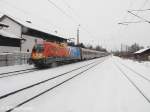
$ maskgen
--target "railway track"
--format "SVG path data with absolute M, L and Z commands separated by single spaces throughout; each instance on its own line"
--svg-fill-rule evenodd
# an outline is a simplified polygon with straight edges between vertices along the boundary
M 133 72 L 137 75 L 146 80 L 150 83 L 150 79 L 140 73 L 128 66 L 120 62 L 118 62 L 129 70 Z
M 6 100 L 7 102 L 7 98 L 8 98 L 15 95 L 18 96 L 16 95 L 27 90 L 32 89 L 35 87 L 40 86 L 55 79 L 57 79 L 61 77 L 67 76 L 67 78 L 64 78 L 63 81 L 61 81 L 53 86 L 50 87 L 45 90 L 44 90 L 37 94 L 17 104 L 12 108 L 4 112 L 10 112 L 19 107 L 31 101 L 52 90 L 57 87 L 58 87 L 66 82 L 71 81 L 69 80 L 73 79 L 78 76 L 94 67 L 99 64 L 103 62 L 105 59 L 102 61 L 96 61 L 85 65 L 74 69 L 64 73 L 58 75 L 54 77 L 52 77 L 47 79 L 36 83 L 25 87 L 11 92 L 4 95 L 0 96 L 0 103 L 2 99 L 3 100 Z M 70 74 L 72 74 L 73 73 L 74 74 L 71 77 Z M 76 72 L 74 73 L 72 72 Z M 69 75 L 69 79 L 68 77 Z
M 32 69 L 27 69 L 14 71 L 10 72 L 0 73 L 0 79 L 13 76 L 20 75 L 27 73 L 35 72 L 41 70 L 36 68 L 30 68 Z M 43 68 L 43 70 L 44 70 L 44 69 Z
M 3 73 L 0 74 L 0 79 L 7 77 L 9 77 L 23 74 L 28 73 L 34 72 L 39 70 L 35 68 L 31 68 L 33 69 L 27 69 L 15 71 L 11 72 Z
M 33 87 L 36 86 L 37 86 L 48 81 L 55 79 L 68 74 L 69 73 L 73 72 L 74 71 L 82 68 L 90 65 L 96 62 L 93 62 L 87 65 L 82 66 L 77 68 L 64 73 L 58 75 L 53 77 L 51 77 L 47 79 L 36 83 L 25 87 L 12 92 L 8 93 L 4 95 L 0 96 L 0 100 L 7 97 L 22 91 Z
M 114 62 L 114 63 L 117 68 L 126 78 L 136 89 L 144 98 L 149 104 L 150 102 L 150 98 L 146 92 L 144 91 L 144 87 L 142 86 L 138 86 L 140 85 L 136 82 L 139 82 L 135 80 L 139 79 L 142 79 L 147 82 L 149 83 L 145 83 L 149 85 L 150 81 L 149 78 L 148 78 L 141 74 L 136 71 L 130 67 L 120 62 Z M 134 79 L 132 75 L 134 74 L 134 78 L 136 75 L 136 78 Z M 128 74 L 127 71 L 125 71 L 128 70 L 130 71 L 130 75 L 128 71 Z M 127 69 L 125 70 L 124 69 L 124 68 Z M 131 74 L 132 71 L 133 74 Z

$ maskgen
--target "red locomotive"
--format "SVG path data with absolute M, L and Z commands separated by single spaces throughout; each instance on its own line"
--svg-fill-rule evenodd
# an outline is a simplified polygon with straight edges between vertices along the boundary
M 35 64 L 35 65 L 40 66 L 41 66 L 41 64 L 45 65 L 55 61 L 60 61 L 62 59 L 69 57 L 69 51 L 66 45 L 61 43 L 62 44 L 59 44 L 51 42 L 44 42 L 40 44 L 36 44 L 33 49 L 32 52 L 32 59 Z

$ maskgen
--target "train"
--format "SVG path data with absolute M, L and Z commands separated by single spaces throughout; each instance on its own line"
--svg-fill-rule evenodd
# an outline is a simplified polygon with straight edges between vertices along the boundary
M 39 43 L 34 45 L 31 55 L 31 59 L 34 65 L 39 68 L 48 67 L 52 64 L 55 63 L 57 63 L 72 62 L 86 60 L 102 57 L 107 55 L 109 53 L 97 51 L 96 50 L 92 50 L 75 46 L 68 46 L 68 45 L 63 43 L 49 42 L 44 41 L 43 43 Z

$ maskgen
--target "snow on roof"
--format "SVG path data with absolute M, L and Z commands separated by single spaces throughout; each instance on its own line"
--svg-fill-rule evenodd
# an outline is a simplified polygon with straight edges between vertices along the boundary
M 140 50 L 135 52 L 134 54 L 138 54 L 143 52 L 149 49 L 150 49 L 150 48 L 144 48 Z
M 10 18 L 18 23 L 23 26 L 28 28 L 43 32 L 44 33 L 46 33 L 50 35 L 56 36 L 65 40 L 65 39 L 60 36 L 57 34 L 57 35 L 51 32 L 50 32 L 49 28 L 47 28 L 44 26 L 39 25 L 35 24 L 33 24 L 35 23 L 29 20 L 25 20 L 18 18 L 8 15 L 3 15 L 2 18 L 4 16 L 8 17 L 9 18 Z M 0 17 L 0 18 L 1 18 L 1 17 Z
M 21 39 L 21 38 L 9 32 L 3 31 L 5 30 L 0 30 L 0 35 L 5 36 L 3 37 L 8 37 L 12 38 Z
M 4 16 L 4 14 L 0 13 L 0 18 Z

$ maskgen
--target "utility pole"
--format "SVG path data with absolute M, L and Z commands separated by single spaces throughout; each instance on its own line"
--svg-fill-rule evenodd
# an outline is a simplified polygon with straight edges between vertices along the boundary
M 121 54 L 123 51 L 123 44 L 121 42 Z
M 79 30 L 80 25 L 79 23 L 77 30 L 77 44 L 78 46 L 80 42 L 79 41 L 80 29 Z

